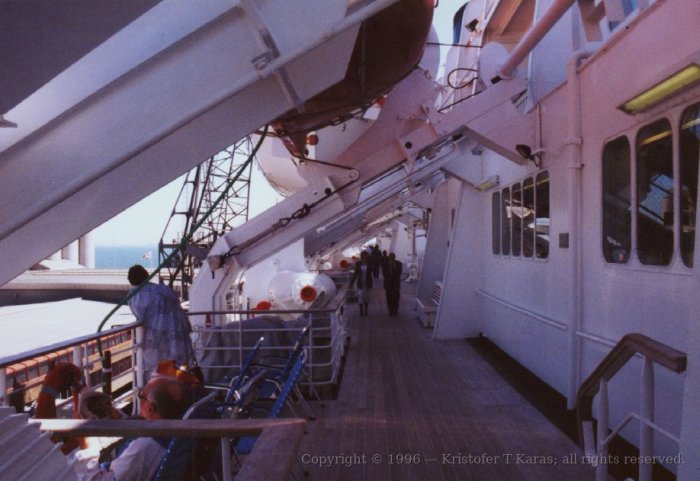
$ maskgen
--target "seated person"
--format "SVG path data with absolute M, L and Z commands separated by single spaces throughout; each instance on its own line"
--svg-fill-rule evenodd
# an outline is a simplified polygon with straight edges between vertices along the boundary
M 170 439 L 142 437 L 134 439 L 119 456 L 113 461 L 107 470 L 103 469 L 84 479 L 92 481 L 141 481 L 153 479 L 160 463 L 166 452 Z M 141 415 L 148 420 L 171 419 L 180 419 L 189 405 L 189 397 L 186 387 L 175 379 L 167 377 L 155 377 L 149 381 L 139 394 L 141 406 Z
M 120 419 L 124 417 L 123 413 L 113 406 L 111 397 L 107 394 L 87 388 L 80 391 L 79 400 L 78 416 L 82 419 Z
M 105 459 L 113 459 L 123 440 L 117 437 L 88 437 L 83 439 L 84 448 L 71 452 L 69 457 L 74 470 L 80 479 L 88 479 L 99 470 L 99 462 Z M 125 417 L 123 413 L 113 406 L 111 396 L 105 393 L 88 388 L 83 388 L 79 394 L 79 400 L 75 412 L 75 417 L 79 419 L 121 419 Z
M 45 376 L 37 400 L 34 417 L 41 419 L 50 419 L 59 417 L 56 405 L 56 400 L 62 392 L 66 392 L 70 390 L 73 396 L 74 406 L 77 406 L 78 400 L 78 393 L 83 386 L 82 371 L 79 367 L 71 363 L 60 362 L 56 364 Z M 84 446 L 84 442 L 82 438 L 53 435 L 51 438 L 53 442 L 62 442 L 61 450 L 65 455 Z M 77 412 L 73 412 L 76 418 Z

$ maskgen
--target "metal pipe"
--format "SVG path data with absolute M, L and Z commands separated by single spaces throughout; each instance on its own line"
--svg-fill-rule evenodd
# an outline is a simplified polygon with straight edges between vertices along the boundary
M 110 350 L 105 350 L 104 355 L 103 365 L 102 369 L 104 385 L 103 390 L 104 393 L 110 395 L 112 394 L 112 355 Z
M 231 440 L 230 438 L 222 437 L 220 440 L 221 451 L 222 461 L 222 475 L 224 481 L 232 481 L 231 464 L 231 450 L 230 446 Z
M 577 0 L 555 0 L 549 8 L 544 13 L 540 19 L 536 21 L 521 39 L 499 70 L 498 74 L 490 81 L 493 83 L 506 79 L 512 78 L 518 66 L 522 61 L 534 48 L 571 6 Z
M 144 387 L 145 383 L 144 366 L 143 345 L 145 332 L 143 327 L 139 325 L 135 330 L 136 345 L 135 362 L 134 370 L 136 374 L 136 382 L 135 386 L 139 388 Z
M 642 386 L 640 412 L 640 438 L 639 453 L 640 457 L 644 459 L 653 455 L 654 441 L 654 431 L 652 427 L 647 424 L 647 421 L 654 421 L 655 402 L 654 395 L 654 391 L 655 383 L 653 362 L 646 356 L 644 360 L 642 374 Z M 639 481 L 652 481 L 652 463 L 640 463 L 639 468 Z
M 569 390 L 567 398 L 568 409 L 573 409 L 575 405 L 577 392 L 580 381 L 580 342 L 577 334 L 582 328 L 582 305 L 583 291 L 582 287 L 583 259 L 581 228 L 582 180 L 582 123 L 580 81 L 578 73 L 578 68 L 580 61 L 592 55 L 593 51 L 584 49 L 575 52 L 571 55 L 567 65 L 567 104 L 569 123 L 567 138 L 565 143 L 570 153 L 570 215 L 571 223 L 569 232 L 572 251 L 571 256 L 571 288 L 572 296 L 569 332 L 570 367 Z
M 75 346 L 72 349 L 72 363 L 74 364 L 82 370 L 83 368 L 83 344 Z
M 601 379 L 599 393 L 597 436 L 597 459 L 595 460 L 598 464 L 596 468 L 596 481 L 607 481 L 608 477 L 608 462 L 607 464 L 608 452 L 607 435 L 609 428 L 609 412 L 608 389 L 608 384 L 605 379 Z

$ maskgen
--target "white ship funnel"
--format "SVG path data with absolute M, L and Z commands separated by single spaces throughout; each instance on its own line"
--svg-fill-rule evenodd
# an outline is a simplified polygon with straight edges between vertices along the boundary
M 306 273 L 283 271 L 271 278 L 268 289 L 269 297 L 273 309 L 288 309 L 292 310 L 314 308 L 320 308 L 326 305 L 335 295 L 335 285 L 331 278 L 322 274 Z

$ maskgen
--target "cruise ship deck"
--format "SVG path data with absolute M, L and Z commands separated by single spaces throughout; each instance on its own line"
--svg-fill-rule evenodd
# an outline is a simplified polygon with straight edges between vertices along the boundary
M 374 289 L 368 317 L 359 317 L 357 305 L 348 305 L 351 340 L 342 381 L 337 400 L 326 402 L 324 407 L 314 406 L 317 419 L 309 423 L 308 432 L 297 454 L 312 480 L 499 480 L 503 481 L 594 480 L 595 468 L 584 465 L 582 451 L 516 391 L 464 340 L 436 341 L 431 339 L 431 331 L 419 325 L 413 310 L 415 286 L 403 284 L 399 317 L 387 316 L 383 289 Z

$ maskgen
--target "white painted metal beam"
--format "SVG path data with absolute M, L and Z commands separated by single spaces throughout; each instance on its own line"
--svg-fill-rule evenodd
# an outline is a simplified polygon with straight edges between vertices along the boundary
M 394 1 L 378 0 L 350 10 L 345 0 L 304 0 L 293 4 L 274 2 L 194 2 L 163 2 L 70 69 L 11 112 L 19 129 L 0 129 L 0 250 L 11 253 L 0 275 L 0 286 L 34 263 L 97 226 L 218 151 L 294 106 L 342 79 L 355 41 L 359 22 Z M 289 24 L 306 25 L 309 21 L 308 12 L 314 12 L 314 28 L 289 29 Z

